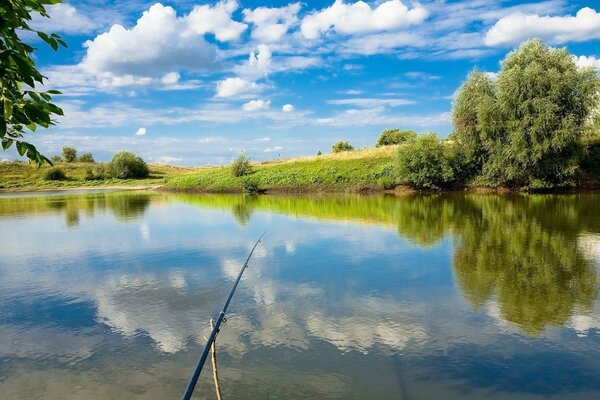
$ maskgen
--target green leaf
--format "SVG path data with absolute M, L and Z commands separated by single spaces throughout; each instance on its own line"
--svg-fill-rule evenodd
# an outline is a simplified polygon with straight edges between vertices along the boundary
M 12 146 L 13 142 L 13 140 L 6 138 L 5 137 L 2 141 L 2 146 L 4 150 L 6 150 Z
M 24 142 L 17 141 L 16 143 L 16 147 L 18 152 L 20 156 L 24 156 L 27 151 L 27 147 L 26 147 Z
M 5 99 L 4 102 L 4 118 L 5 120 L 9 120 L 12 115 L 13 111 L 13 105 L 11 101 L 7 99 Z

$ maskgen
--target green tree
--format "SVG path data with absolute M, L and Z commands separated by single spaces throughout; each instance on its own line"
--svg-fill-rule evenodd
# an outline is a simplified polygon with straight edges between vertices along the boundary
M 239 177 L 251 174 L 252 172 L 252 167 L 250 163 L 250 159 L 245 152 L 241 152 L 232 163 L 231 167 L 232 175 L 236 177 Z
M 63 111 L 57 106 L 51 102 L 51 95 L 60 94 L 57 90 L 35 91 L 36 84 L 43 84 L 44 77 L 37 69 L 33 59 L 33 53 L 35 48 L 23 42 L 19 36 L 24 32 L 35 32 L 38 36 L 55 50 L 60 46 L 66 47 L 66 43 L 56 34 L 49 35 L 43 32 L 32 29 L 28 24 L 32 18 L 32 14 L 39 14 L 44 17 L 49 18 L 44 5 L 58 4 L 62 0 L 11 0 L 2 2 L 0 6 L 0 116 L 0 137 L 2 146 L 5 151 L 15 144 L 18 153 L 39 164 L 46 162 L 51 163 L 48 158 L 39 153 L 35 146 L 28 142 L 23 140 L 24 135 L 34 132 L 38 126 L 46 128 L 54 124 L 53 115 L 63 115 Z
M 599 100 L 600 78 L 592 68 L 578 68 L 566 49 L 551 49 L 539 40 L 531 40 L 523 44 L 504 59 L 496 81 L 492 81 L 480 73 L 473 73 L 457 94 L 457 99 L 453 111 L 453 119 L 455 126 L 455 139 L 474 156 L 476 166 L 481 161 L 481 180 L 484 184 L 524 188 L 548 188 L 573 184 L 582 152 L 582 138 L 591 111 L 596 108 Z
M 70 163 L 76 161 L 77 157 L 77 151 L 76 149 L 72 147 L 64 146 L 62 149 L 62 160 L 65 162 Z
M 383 146 L 394 145 L 408 142 L 417 138 L 417 133 L 412 130 L 408 130 L 402 131 L 398 129 L 385 129 L 381 134 L 377 142 L 376 146 L 379 147 Z
M 403 184 L 407 184 L 418 188 L 431 189 L 437 189 L 448 185 L 454 181 L 454 174 L 451 161 L 445 146 L 439 139 L 436 134 L 432 133 L 420 136 L 415 140 L 410 142 L 404 146 L 399 147 L 396 160 L 399 179 Z
M 333 145 L 332 148 L 332 153 L 336 153 L 355 150 L 354 149 L 354 147 L 347 141 L 339 141 Z
M 78 161 L 82 163 L 95 163 L 92 153 L 88 152 L 86 153 L 84 153 L 79 156 Z
M 115 178 L 122 179 L 126 179 L 143 178 L 149 176 L 149 168 L 143 159 L 133 153 L 125 151 L 122 151 L 115 154 L 109 165 L 110 175 Z

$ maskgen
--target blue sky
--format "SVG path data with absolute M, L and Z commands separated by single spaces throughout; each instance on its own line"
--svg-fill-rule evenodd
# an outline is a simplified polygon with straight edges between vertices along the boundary
M 52 20 L 36 19 L 33 24 L 36 28 L 61 34 L 70 46 L 56 53 L 34 38 L 38 66 L 48 78 L 47 86 L 64 91 L 56 100 L 66 113 L 56 127 L 28 136 L 46 155 L 58 154 L 64 144 L 92 152 L 97 160 L 107 160 L 118 150 L 131 150 L 148 161 L 184 165 L 225 164 L 244 149 L 255 160 L 311 155 L 320 150 L 328 153 L 333 142 L 347 139 L 356 147 L 372 146 L 383 128 L 396 128 L 438 132 L 443 137 L 451 131 L 450 114 L 453 94 L 473 68 L 493 73 L 499 70 L 499 61 L 522 41 L 536 36 L 557 47 L 567 46 L 579 64 L 600 67 L 600 4 L 596 1 L 506 1 L 392 0 L 371 2 L 333 1 L 288 2 L 284 1 L 205 2 L 191 1 L 138 1 L 80 0 L 49 7 Z M 13 151 L 4 153 L 3 158 L 14 158 Z

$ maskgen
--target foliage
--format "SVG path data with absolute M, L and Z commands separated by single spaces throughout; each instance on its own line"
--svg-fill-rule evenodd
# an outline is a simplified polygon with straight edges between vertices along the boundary
M 234 177 L 239 177 L 251 174 L 252 172 L 252 167 L 250 163 L 250 159 L 245 152 L 241 152 L 231 164 L 231 171 Z
M 85 163 L 95 163 L 92 153 L 88 152 L 87 153 L 83 153 L 78 159 L 78 162 Z
M 377 142 L 376 147 L 400 144 L 408 142 L 417 138 L 417 133 L 412 130 L 408 130 L 402 131 L 398 129 L 385 129 L 381 134 Z
M 61 162 L 63 161 L 61 156 L 57 155 L 53 155 L 52 157 L 51 155 L 51 159 L 50 157 L 52 163 L 56 163 Z
M 318 150 L 317 154 L 315 155 L 320 156 L 322 155 L 322 154 L 321 150 Z
M 519 49 L 512 52 L 503 60 L 496 82 L 475 71 L 459 91 L 453 113 L 453 120 L 456 131 L 455 138 L 461 147 L 467 149 L 469 158 L 476 167 L 480 167 L 480 182 L 489 185 L 536 189 L 573 185 L 582 151 L 581 141 L 590 112 L 597 107 L 599 99 L 600 79 L 592 68 L 578 68 L 566 50 L 549 48 L 538 39 L 523 43 Z
M 103 164 L 99 164 L 93 167 L 86 167 L 85 171 L 84 180 L 89 181 L 99 181 L 111 178 L 111 171 L 110 166 Z
M 354 149 L 354 147 L 347 141 L 339 141 L 332 145 L 332 153 L 336 153 L 355 150 Z
M 23 140 L 24 135 L 35 131 L 38 126 L 46 128 L 55 123 L 52 119 L 52 115 L 63 115 L 63 111 L 57 106 L 51 102 L 52 95 L 61 93 L 55 90 L 39 92 L 35 90 L 36 84 L 43 84 L 44 77 L 37 69 L 33 59 L 34 48 L 23 42 L 19 36 L 25 32 L 34 32 L 44 41 L 55 50 L 60 46 L 66 47 L 66 43 L 56 34 L 49 35 L 43 32 L 32 29 L 28 25 L 32 18 L 32 14 L 39 14 L 44 17 L 49 18 L 44 5 L 61 3 L 61 0 L 12 0 L 2 2 L 0 9 L 0 116 L 0 137 L 3 149 L 6 150 L 14 144 L 19 154 L 27 157 L 39 165 L 50 160 L 44 156 L 31 144 Z
M 416 140 L 399 147 L 397 155 L 397 162 L 398 174 L 403 184 L 407 184 L 418 188 L 431 189 L 437 189 L 448 185 L 454 181 L 454 174 L 451 161 L 445 146 L 434 133 L 419 136 Z
M 259 193 L 259 188 L 257 183 L 253 180 L 249 178 L 244 178 L 242 181 L 242 189 L 244 193 L 253 194 Z
M 52 168 L 47 169 L 44 174 L 44 179 L 47 181 L 57 181 L 66 179 L 66 175 L 62 169 L 56 167 L 52 167 Z
M 76 149 L 72 147 L 64 146 L 62 149 L 62 160 L 67 163 L 75 162 L 77 158 L 77 153 Z
M 584 155 L 581 161 L 581 165 L 585 170 L 587 172 L 600 181 L 600 140 L 596 141 L 588 144 L 585 150 Z
M 144 178 L 149 175 L 149 168 L 142 158 L 130 152 L 122 151 L 114 155 L 109 165 L 110 171 L 110 175 L 115 178 L 122 179 L 129 179 Z

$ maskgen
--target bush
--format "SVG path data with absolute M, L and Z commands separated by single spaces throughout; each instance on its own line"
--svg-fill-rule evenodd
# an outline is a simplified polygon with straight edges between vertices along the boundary
M 76 149 L 71 147 L 66 146 L 62 148 L 62 158 L 65 162 L 70 163 L 76 161 L 77 157 L 77 153 Z
M 66 175 L 62 169 L 56 167 L 52 167 L 47 170 L 44 174 L 44 179 L 47 181 L 58 181 L 66 179 Z
M 99 180 L 104 180 L 110 178 L 111 173 L 109 167 L 103 164 L 99 164 L 94 167 L 86 167 L 85 173 L 84 180 L 90 181 Z
M 245 154 L 247 153 L 241 152 L 232 163 L 231 168 L 233 176 L 238 177 L 248 175 L 252 173 L 252 168 L 250 162 L 250 158 Z
M 95 163 L 92 153 L 87 152 L 89 153 L 83 153 L 78 159 L 79 162 L 84 163 Z
M 256 194 L 259 193 L 259 189 L 258 184 L 250 179 L 246 178 L 245 177 L 242 181 L 242 188 L 244 193 L 252 194 Z
M 336 153 L 355 150 L 354 149 L 354 147 L 347 141 L 339 141 L 333 145 L 332 148 L 332 153 Z
M 416 139 L 417 133 L 412 130 L 408 130 L 402 131 L 398 129 L 385 129 L 381 134 L 377 142 L 376 146 L 378 147 L 405 143 L 410 141 Z
M 55 156 L 51 156 L 51 159 L 52 163 L 58 163 L 63 161 L 61 157 L 57 155 L 53 155 Z
M 131 152 L 121 151 L 114 156 L 109 165 L 110 175 L 115 178 L 122 179 L 144 178 L 149 176 L 149 168 L 142 158 Z
M 321 150 L 319 150 L 316 155 L 319 156 L 323 155 L 322 154 Z
M 581 165 L 584 169 L 587 172 L 595 178 L 600 180 L 600 140 L 595 142 L 588 145 L 584 154 L 584 156 L 581 162 Z
M 455 178 L 450 155 L 450 149 L 440 141 L 436 134 L 427 134 L 420 136 L 416 139 L 399 148 L 396 160 L 399 178 L 402 183 L 418 188 L 431 189 L 438 189 L 442 187 L 447 186 L 454 182 Z

